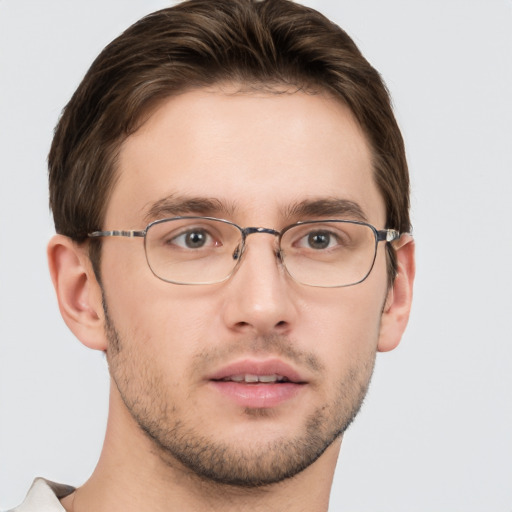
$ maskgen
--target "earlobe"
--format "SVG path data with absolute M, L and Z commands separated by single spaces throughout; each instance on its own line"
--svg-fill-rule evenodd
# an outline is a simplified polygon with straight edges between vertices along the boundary
M 101 296 L 101 289 L 95 277 L 85 248 L 63 235 L 55 235 L 49 242 L 47 251 L 50 273 L 54 285 L 61 314 L 68 327 L 83 344 L 90 348 L 105 351 L 107 346 L 103 326 L 103 310 Z
M 399 343 L 407 325 L 411 308 L 412 298 L 413 284 L 415 273 L 415 266 L 414 241 L 410 235 L 403 235 L 399 241 L 396 251 L 398 268 L 396 277 L 392 286 L 388 292 L 382 315 L 379 335 L 378 350 L 382 352 L 388 351 L 394 349 Z

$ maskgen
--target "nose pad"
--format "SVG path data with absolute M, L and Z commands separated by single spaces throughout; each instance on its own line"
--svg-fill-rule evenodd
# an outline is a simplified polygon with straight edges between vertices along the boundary
M 242 240 L 235 248 L 232 254 L 232 258 L 236 261 L 236 266 L 238 266 L 245 252 L 247 246 L 246 245 L 246 240 Z
M 247 244 L 247 240 L 244 240 L 237 245 L 233 251 L 231 255 L 234 262 L 234 265 L 230 276 L 232 276 L 240 270 L 240 266 L 244 264 L 242 260 L 244 259 L 246 252 L 249 248 Z M 284 255 L 278 245 L 278 241 L 275 239 L 275 247 L 272 252 L 277 261 L 277 269 L 280 273 L 289 274 L 284 264 Z
M 235 249 L 232 254 L 232 256 L 233 260 L 240 260 L 242 257 L 245 251 L 245 244 L 241 243 L 235 248 Z M 274 254 L 276 258 L 282 266 L 284 263 L 284 257 L 281 249 L 277 248 L 274 252 Z M 237 262 L 238 265 L 238 261 Z

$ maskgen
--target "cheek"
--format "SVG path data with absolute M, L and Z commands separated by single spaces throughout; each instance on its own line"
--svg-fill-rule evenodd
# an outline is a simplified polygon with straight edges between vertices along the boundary
M 133 254 L 129 258 L 120 253 L 112 254 L 103 260 L 104 291 L 109 314 L 118 332 L 122 342 L 137 357 L 145 360 L 156 367 L 161 366 L 177 377 L 183 377 L 182 373 L 193 355 L 201 351 L 219 336 L 221 331 L 218 298 L 214 287 L 207 288 L 175 285 L 161 281 L 153 275 L 147 266 L 145 259 Z
M 325 289 L 317 290 L 316 300 L 310 300 L 304 306 L 307 312 L 303 319 L 303 328 L 306 338 L 314 341 L 316 350 L 321 352 L 327 365 L 339 368 L 345 368 L 358 361 L 366 359 L 376 352 L 377 347 L 382 310 L 386 296 L 386 288 L 385 273 L 377 272 L 371 275 L 364 282 L 351 287 L 336 289 Z

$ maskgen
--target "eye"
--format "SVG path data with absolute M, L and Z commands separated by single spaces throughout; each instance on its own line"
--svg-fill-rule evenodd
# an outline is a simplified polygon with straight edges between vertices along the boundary
M 338 236 L 331 231 L 323 230 L 316 230 L 308 233 L 304 236 L 299 239 L 295 245 L 300 248 L 312 249 L 317 250 L 323 250 L 331 248 L 340 245 L 340 240 Z
M 220 242 L 214 239 L 209 232 L 203 229 L 195 228 L 197 229 L 191 229 L 169 239 L 167 244 L 175 245 L 187 249 L 199 249 L 207 247 L 214 247 L 220 245 Z
M 307 235 L 307 242 L 308 246 L 314 249 L 325 249 L 331 246 L 331 244 L 333 241 L 333 237 L 331 233 L 324 231 L 319 232 L 313 232 Z

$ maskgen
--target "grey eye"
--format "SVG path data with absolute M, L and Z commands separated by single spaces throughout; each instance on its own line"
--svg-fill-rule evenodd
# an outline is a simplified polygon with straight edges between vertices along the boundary
M 177 236 L 172 238 L 169 242 L 171 244 L 188 249 L 199 249 L 205 247 L 209 245 L 218 245 L 213 242 L 212 236 L 205 230 L 199 229 L 195 229 L 193 230 L 187 231 Z
M 327 232 L 314 232 L 310 233 L 307 237 L 307 242 L 308 246 L 314 249 L 323 249 L 328 248 L 331 242 L 331 238 L 332 234 Z
M 184 241 L 187 247 L 192 248 L 198 248 L 204 246 L 207 240 L 207 234 L 203 231 L 197 231 L 193 232 L 187 233 L 186 232 Z

